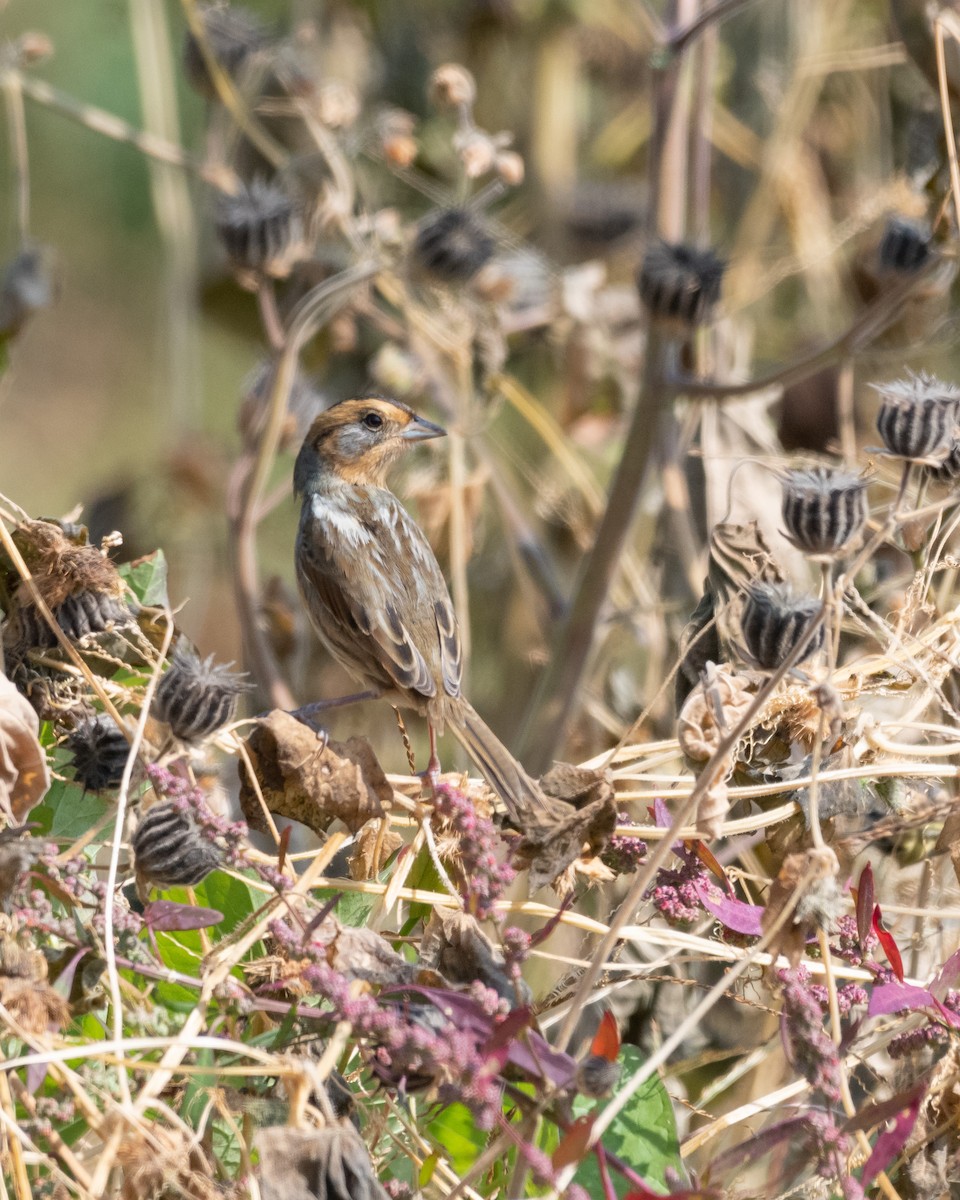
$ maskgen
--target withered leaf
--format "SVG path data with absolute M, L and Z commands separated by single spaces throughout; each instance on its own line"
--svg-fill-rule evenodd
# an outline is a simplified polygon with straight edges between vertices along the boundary
M 380 934 L 368 928 L 345 926 L 332 913 L 327 915 L 317 929 L 311 932 L 311 943 L 323 946 L 327 964 L 350 979 L 359 979 L 372 984 L 386 986 L 403 985 L 415 980 L 418 968 L 399 955 Z
M 473 915 L 454 909 L 434 908 L 423 934 L 420 951 L 421 967 L 438 971 L 450 984 L 468 984 L 477 979 L 513 1004 L 517 1003 L 517 989 L 506 971 L 504 954 L 489 939 Z M 524 996 L 522 1002 L 526 1003 L 530 996 Z M 527 987 L 521 982 L 521 991 Z
M 803 955 L 807 936 L 820 925 L 817 901 L 818 893 L 828 894 L 834 890 L 838 863 L 836 856 L 829 847 L 810 849 L 787 856 L 771 887 L 761 923 L 764 935 L 772 928 L 788 905 L 794 904 L 792 914 L 786 918 L 769 950 L 775 957 L 782 954 L 789 960 L 791 967 L 797 967 Z
M 752 702 L 754 697 L 748 689 L 748 681 L 735 673 L 728 667 L 707 662 L 701 681 L 691 691 L 678 716 L 678 740 L 685 755 L 696 764 L 710 759 L 727 733 L 735 727 Z
M 366 823 L 357 834 L 354 850 L 348 865 L 351 878 L 355 880 L 367 880 L 376 878 L 387 860 L 403 843 L 403 838 L 397 833 L 383 827 L 383 822 L 375 819 Z
M 542 791 L 555 799 L 566 802 L 579 809 L 605 796 L 611 787 L 609 772 L 603 772 L 558 761 L 541 777 L 540 784 Z
M 606 781 L 601 796 L 579 809 L 562 801 L 550 800 L 549 807 L 540 812 L 533 812 L 514 851 L 514 865 L 529 868 L 531 892 L 557 879 L 572 862 L 581 857 L 586 846 L 591 856 L 600 854 L 615 831 L 617 816 L 613 787 Z
M 19 823 L 41 799 L 50 786 L 50 777 L 45 754 L 38 740 L 39 718 L 29 703 L 5 675 L 0 675 L 0 807 L 12 821 Z
M 278 1126 L 261 1130 L 255 1138 L 260 1160 L 260 1193 L 263 1200 L 387 1200 L 387 1194 L 376 1178 L 367 1148 L 351 1124 L 340 1123 L 321 1129 L 298 1129 L 287 1126 Z
M 323 742 L 317 733 L 283 710 L 275 710 L 257 722 L 245 744 L 267 807 L 272 813 L 294 819 L 318 833 L 324 833 L 335 819 L 339 819 L 355 834 L 370 819 L 384 816 L 383 805 L 392 798 L 392 790 L 367 740 L 356 736 L 345 742 Z M 242 759 L 240 765 L 240 804 L 249 827 L 263 831 L 266 827 L 262 809 Z
M 14 978 L 0 975 L 0 1003 L 7 1009 L 18 1024 L 30 1034 L 37 1035 L 63 1027 L 69 1018 L 69 1005 L 48 983 L 34 979 Z

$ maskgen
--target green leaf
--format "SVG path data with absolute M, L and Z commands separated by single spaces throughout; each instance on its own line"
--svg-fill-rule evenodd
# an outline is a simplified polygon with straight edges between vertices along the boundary
M 37 834 L 53 839 L 69 841 L 77 839 L 101 821 L 113 802 L 93 792 L 85 792 L 80 784 L 55 779 L 41 804 L 34 808 L 29 815 L 29 821 L 38 826 Z
M 441 1110 L 426 1126 L 428 1135 L 439 1147 L 459 1175 L 465 1174 L 474 1163 L 486 1144 L 487 1135 L 477 1127 L 472 1114 L 466 1106 L 458 1103 L 452 1103 Z
M 165 607 L 169 604 L 167 589 L 167 562 L 162 550 L 158 549 L 153 554 L 145 556 L 133 563 L 121 564 L 118 569 L 121 576 L 142 604 L 150 606 Z
M 603 1135 L 602 1141 L 605 1148 L 623 1160 L 650 1186 L 667 1188 L 665 1173 L 671 1167 L 682 1178 L 686 1174 L 680 1155 L 679 1143 L 671 1100 L 660 1078 L 654 1075 L 639 1088 Z M 604 1195 L 596 1157 L 592 1152 L 579 1167 L 574 1180 L 592 1196 Z M 645 1057 L 636 1046 L 624 1046 L 619 1057 L 623 1070 L 620 1083 L 614 1094 L 621 1089 L 642 1066 Z M 578 1116 L 595 1110 L 595 1102 L 586 1097 L 577 1097 L 573 1104 L 574 1113 Z M 625 1196 L 631 1188 L 619 1173 L 611 1168 L 611 1174 L 618 1196 Z M 609 1100 L 596 1107 L 601 1111 Z

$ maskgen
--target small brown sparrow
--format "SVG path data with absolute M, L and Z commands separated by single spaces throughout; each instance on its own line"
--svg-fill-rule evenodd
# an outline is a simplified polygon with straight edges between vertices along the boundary
M 431 738 L 430 774 L 438 772 L 435 737 L 448 724 L 516 821 L 533 805 L 544 806 L 543 793 L 461 694 L 462 654 L 456 616 L 438 562 L 423 532 L 385 484 L 386 471 L 405 449 L 417 442 L 445 435 L 445 430 L 419 416 L 403 403 L 382 399 L 349 399 L 330 408 L 314 420 L 296 460 L 293 489 L 303 500 L 296 545 L 296 572 L 301 593 L 314 628 L 335 658 L 355 677 L 397 706 L 413 708 L 428 719 Z

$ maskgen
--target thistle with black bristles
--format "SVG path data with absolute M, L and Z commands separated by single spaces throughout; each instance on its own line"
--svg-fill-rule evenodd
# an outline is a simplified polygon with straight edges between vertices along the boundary
M 774 670 L 792 653 L 821 610 L 821 603 L 812 596 L 797 597 L 787 585 L 757 581 L 750 584 L 741 615 L 741 629 L 746 650 L 754 664 L 764 670 Z M 824 633 L 822 624 L 807 645 L 800 661 L 812 656 L 822 645 Z
M 254 53 L 263 48 L 267 42 L 266 32 L 259 18 L 247 10 L 214 3 L 198 6 L 197 11 L 209 53 L 227 76 L 235 79 Z M 183 49 L 183 67 L 187 79 L 197 92 L 209 99 L 217 99 L 217 91 L 198 41 L 191 30 L 187 32 Z
M 112 717 L 105 713 L 100 713 L 77 724 L 66 739 L 67 748 L 71 752 L 75 778 L 87 791 L 100 792 L 119 787 L 130 751 L 129 741 Z
M 429 216 L 420 223 L 412 249 L 412 261 L 419 270 L 440 282 L 450 284 L 466 284 L 493 258 L 495 246 L 493 239 L 473 212 L 465 208 L 452 208 Z
M 672 244 L 665 241 L 656 241 L 647 251 L 637 277 L 637 284 L 641 299 L 654 320 L 678 323 L 689 328 L 709 321 L 719 300 L 726 263 L 710 249 L 699 249 L 683 243 Z
M 881 270 L 890 274 L 911 274 L 919 270 L 929 262 L 934 253 L 930 226 L 924 221 L 919 221 L 898 215 L 894 215 L 888 218 L 878 249 L 878 261 Z
M 216 231 L 231 261 L 238 269 L 279 277 L 285 276 L 304 251 L 304 224 L 299 204 L 279 183 L 256 178 L 248 185 L 242 185 L 235 194 L 222 194 L 218 200 L 215 215 Z
M 935 466 L 948 454 L 955 436 L 960 416 L 960 387 L 947 383 L 926 372 L 908 372 L 905 378 L 872 385 L 881 400 L 877 421 L 877 427 L 887 451 L 894 456 Z
M 139 822 L 131 838 L 137 876 L 144 882 L 160 887 L 191 886 L 199 883 L 222 864 L 223 852 L 214 841 L 203 833 L 189 814 L 173 801 L 156 804 L 150 808 Z
M 789 540 L 806 553 L 817 556 L 831 556 L 841 551 L 858 537 L 865 526 L 868 514 L 866 490 L 869 480 L 850 472 L 819 467 L 791 470 L 782 479 L 782 515 Z
M 154 714 L 169 725 L 174 735 L 187 743 L 196 743 L 213 734 L 233 719 L 239 695 L 251 686 L 244 677 L 230 670 L 229 666 L 214 664 L 212 656 L 203 661 L 191 652 L 178 651 L 158 684 L 154 702 Z

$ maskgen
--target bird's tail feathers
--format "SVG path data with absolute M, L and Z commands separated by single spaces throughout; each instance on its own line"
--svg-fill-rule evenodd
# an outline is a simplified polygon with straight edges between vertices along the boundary
M 453 732 L 489 784 L 502 798 L 515 822 L 522 827 L 525 823 L 524 814 L 529 814 L 531 808 L 542 809 L 546 806 L 543 792 L 468 702 L 460 698 L 454 711 L 445 714 Z

